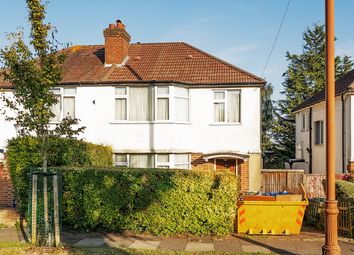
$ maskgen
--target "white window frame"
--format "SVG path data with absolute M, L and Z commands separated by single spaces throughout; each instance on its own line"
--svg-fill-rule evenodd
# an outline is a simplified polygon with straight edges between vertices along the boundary
M 129 96 L 128 98 L 129 92 L 129 87 L 127 86 L 117 86 L 115 87 L 114 88 L 114 96 L 115 94 L 114 103 L 114 119 L 115 121 L 124 122 L 128 122 L 129 120 Z M 115 115 L 115 107 L 116 99 L 126 99 L 126 119 L 124 120 L 116 120 Z M 117 95 L 116 92 L 116 88 L 125 88 L 126 94 L 124 95 Z
M 168 167 L 170 169 L 174 169 L 178 168 L 178 165 L 188 165 L 188 169 L 183 169 L 186 170 L 190 170 L 191 168 L 191 154 L 189 153 L 114 153 L 113 158 L 114 163 L 113 161 L 114 166 L 119 167 L 132 167 L 129 165 L 130 159 L 130 154 L 152 154 L 154 158 L 154 168 Z M 178 154 L 187 154 L 188 156 L 188 162 L 183 162 L 175 163 L 175 155 Z M 125 162 L 116 162 L 115 159 L 115 155 L 117 154 L 123 154 L 127 156 L 127 161 Z M 169 162 L 158 162 L 158 155 L 169 155 Z
M 55 87 L 51 89 L 51 90 L 54 95 L 60 97 L 60 108 L 59 121 L 53 120 L 55 121 L 50 121 L 50 123 L 55 123 L 60 122 L 63 120 L 64 116 L 64 98 L 74 98 L 74 118 L 76 118 L 76 101 L 77 87 Z M 65 89 L 75 89 L 75 93 L 65 94 Z
M 172 110 L 173 115 L 173 119 L 175 122 L 182 123 L 189 123 L 191 118 L 190 114 L 191 112 L 190 108 L 191 106 L 190 93 L 190 89 L 188 88 L 183 87 L 179 86 L 173 86 L 172 97 L 171 95 L 172 99 L 170 102 L 172 103 L 171 111 Z M 175 102 L 175 98 L 187 99 L 188 101 L 188 120 L 186 121 L 177 121 L 175 111 L 176 106 Z M 176 87 L 180 87 L 186 89 L 188 91 L 188 95 L 187 97 L 183 96 L 177 96 L 175 90 Z
M 124 166 L 122 167 L 128 167 L 129 163 L 129 154 L 123 153 L 114 153 L 113 158 L 114 162 L 114 166 L 120 167 Z M 127 161 L 125 162 L 116 162 L 115 159 L 115 155 L 118 154 L 122 154 L 126 155 L 127 159 Z
M 184 169 L 186 170 L 190 170 L 191 168 L 191 154 L 189 153 L 178 153 L 174 154 L 173 155 L 173 168 L 177 168 L 178 170 L 178 165 L 188 165 L 188 169 Z M 188 156 L 188 162 L 182 162 L 176 163 L 175 160 L 175 156 L 176 154 L 187 154 Z
M 306 120 L 306 113 L 302 113 L 301 116 L 301 130 L 304 130 L 302 131 L 306 130 L 306 125 L 307 127 L 306 123 L 307 125 Z
M 217 124 L 223 124 L 230 125 L 237 124 L 241 124 L 242 121 L 241 120 L 242 116 L 241 111 L 241 99 L 242 101 L 241 89 L 218 89 L 216 90 L 212 90 L 212 94 L 213 102 L 212 107 L 213 105 L 212 112 L 212 123 Z M 237 122 L 228 122 L 228 93 L 231 92 L 237 92 L 239 95 L 239 121 Z M 224 121 L 218 122 L 214 120 L 215 109 L 214 104 L 217 103 L 224 103 Z M 215 99 L 215 93 L 224 93 L 224 95 L 225 95 L 223 99 Z
M 323 145 L 324 143 L 324 122 L 323 120 L 319 120 L 314 122 L 315 129 L 314 136 L 315 136 L 314 139 L 314 144 L 317 145 Z M 320 141 L 317 141 L 317 132 L 320 132 L 319 137 Z M 317 130 L 316 125 L 317 127 L 316 123 L 320 123 L 319 128 L 319 130 Z
M 155 91 L 154 106 L 154 120 L 158 122 L 170 122 L 172 119 L 172 114 L 171 107 L 172 103 L 171 98 L 172 93 L 171 88 L 173 86 L 155 86 L 154 93 Z M 164 99 L 162 98 L 168 99 L 168 119 L 166 120 L 159 120 L 157 119 L 158 103 L 157 104 L 159 98 Z M 169 93 L 167 94 L 158 94 L 158 88 L 162 88 L 160 87 L 167 87 Z
M 182 87 L 188 91 L 188 96 L 177 96 L 175 91 L 175 87 L 181 87 L 175 85 L 161 85 L 157 86 L 146 86 L 153 89 L 153 101 L 154 99 L 153 106 L 154 110 L 152 114 L 152 120 L 134 121 L 129 120 L 130 111 L 129 102 L 129 86 L 114 86 L 114 101 L 113 121 L 109 122 L 112 124 L 119 123 L 179 123 L 190 123 L 191 113 L 190 107 L 191 109 L 190 89 L 188 88 Z M 180 98 L 188 100 L 188 121 L 177 121 L 175 111 L 176 106 L 174 98 Z M 165 98 L 169 100 L 168 105 L 169 109 L 168 113 L 169 115 L 167 120 L 158 120 L 157 117 L 157 102 L 159 98 Z M 115 117 L 115 99 L 126 99 L 126 120 L 117 120 Z M 117 95 L 115 92 L 115 88 L 126 88 L 126 95 Z M 168 94 L 158 94 L 158 88 L 163 87 L 168 88 L 169 92 Z

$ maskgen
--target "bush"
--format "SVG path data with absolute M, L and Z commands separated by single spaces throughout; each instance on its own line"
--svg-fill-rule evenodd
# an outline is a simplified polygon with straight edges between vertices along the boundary
M 213 234 L 222 235 L 233 233 L 234 229 L 234 221 L 236 213 L 236 200 L 239 183 L 235 175 L 228 173 L 219 173 L 176 170 L 154 169 L 111 169 L 107 170 L 91 168 L 79 169 L 66 168 L 61 170 L 63 183 L 63 226 L 68 229 L 83 231 L 107 231 L 120 232 L 126 230 L 138 233 L 148 233 L 156 235 L 169 235 L 182 234 L 205 235 Z
M 338 200 L 341 201 L 339 200 L 354 198 L 354 183 L 342 180 L 336 180 L 336 195 Z
M 80 140 L 61 138 L 54 138 L 49 141 L 50 145 L 49 147 L 48 166 L 71 166 L 75 167 L 84 166 L 98 166 L 105 167 L 112 166 L 113 162 L 112 155 L 113 155 L 111 147 L 107 146 L 91 144 Z M 7 154 L 10 171 L 14 188 L 14 192 L 18 202 L 20 212 L 23 216 L 27 209 L 28 195 L 28 181 L 26 169 L 33 167 L 42 167 L 42 161 L 40 151 L 40 143 L 38 139 L 33 137 L 18 137 L 8 140 Z

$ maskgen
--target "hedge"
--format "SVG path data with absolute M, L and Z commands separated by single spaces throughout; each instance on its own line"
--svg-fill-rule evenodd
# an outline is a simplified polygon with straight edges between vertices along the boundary
M 80 140 L 61 138 L 50 139 L 48 166 L 74 166 L 72 167 L 87 166 L 111 167 L 113 163 L 112 154 L 113 156 L 112 149 L 110 146 L 97 145 Z M 33 137 L 19 137 L 8 140 L 7 151 L 7 156 L 14 189 L 15 196 L 17 200 L 20 213 L 23 215 L 26 211 L 28 198 L 28 181 L 26 169 L 33 167 L 42 167 L 42 162 L 40 152 L 40 143 L 38 139 Z
M 236 212 L 236 201 L 239 184 L 237 177 L 230 173 L 223 172 L 217 173 L 180 170 L 152 169 L 110 169 L 84 168 L 80 169 L 65 168 L 61 170 L 63 183 L 63 207 L 62 220 L 64 228 L 79 231 L 119 232 L 128 230 L 137 233 L 149 233 L 155 235 L 174 235 L 178 234 L 207 235 L 213 234 L 218 235 L 234 233 L 234 223 Z

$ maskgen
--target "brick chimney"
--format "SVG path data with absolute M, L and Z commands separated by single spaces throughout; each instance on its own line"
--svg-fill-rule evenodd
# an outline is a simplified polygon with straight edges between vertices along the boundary
M 109 27 L 104 30 L 105 44 L 105 65 L 118 64 L 116 65 L 122 64 L 126 57 L 127 57 L 130 39 L 131 39 L 130 35 L 126 32 L 124 24 L 120 20 L 116 20 L 116 24 L 109 24 Z

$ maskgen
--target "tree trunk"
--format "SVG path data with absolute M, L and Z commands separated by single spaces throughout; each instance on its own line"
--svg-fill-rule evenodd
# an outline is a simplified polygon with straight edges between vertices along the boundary
M 48 189 L 47 176 L 44 175 L 43 178 L 43 190 L 44 216 L 45 234 L 46 242 L 48 242 L 49 233 L 49 229 L 48 210 Z M 43 137 L 43 145 L 42 143 L 43 149 L 42 159 L 43 165 L 43 173 L 47 173 L 47 160 L 46 141 L 45 137 Z

